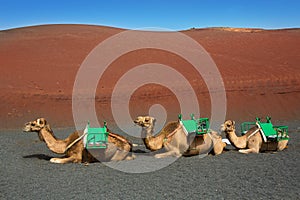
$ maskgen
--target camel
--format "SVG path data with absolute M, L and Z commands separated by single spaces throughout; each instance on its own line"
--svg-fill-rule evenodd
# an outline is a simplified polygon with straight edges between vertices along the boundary
M 252 127 L 245 135 L 239 137 L 236 135 L 235 128 L 235 122 L 231 120 L 227 120 L 221 126 L 221 131 L 223 131 L 230 142 L 235 148 L 239 149 L 239 152 L 242 153 L 246 154 L 251 153 L 258 153 L 261 151 L 270 150 L 281 151 L 287 147 L 288 141 L 289 140 L 281 140 L 277 142 L 269 142 L 265 143 L 263 140 L 261 132 L 258 128 L 257 126 Z
M 222 138 L 217 133 L 213 131 L 209 134 L 203 134 L 205 135 L 195 137 L 193 141 L 190 143 L 191 138 L 185 134 L 182 127 L 178 121 L 174 121 L 170 122 L 155 136 L 153 136 L 153 132 L 155 124 L 156 119 L 152 117 L 148 116 L 138 116 L 134 121 L 135 124 L 142 127 L 141 136 L 145 145 L 148 150 L 155 151 L 164 148 L 166 152 L 154 155 L 157 158 L 163 158 L 169 156 L 181 157 L 181 155 L 186 156 L 190 156 L 197 155 L 205 153 L 206 154 L 210 152 L 214 153 L 216 155 L 221 154 L 226 144 L 222 142 Z
M 84 147 L 83 139 L 78 137 L 84 133 L 80 131 L 76 131 L 69 135 L 66 139 L 62 140 L 55 137 L 53 132 L 50 126 L 44 118 L 40 118 L 36 120 L 29 122 L 24 125 L 23 132 L 37 132 L 40 140 L 46 143 L 47 147 L 53 152 L 58 154 L 62 154 L 65 156 L 61 158 L 51 158 L 49 162 L 62 164 L 67 163 L 88 163 L 100 161 L 112 161 L 129 160 L 134 159 L 134 155 L 127 155 L 132 149 L 132 144 L 128 140 L 121 136 L 113 133 L 109 131 L 108 138 L 108 147 L 103 150 L 86 150 Z

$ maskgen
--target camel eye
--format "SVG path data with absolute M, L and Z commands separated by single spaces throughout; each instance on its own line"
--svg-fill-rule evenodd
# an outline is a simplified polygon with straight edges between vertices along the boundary
M 149 119 L 145 119 L 145 122 L 149 122 Z
M 232 126 L 229 124 L 227 124 L 228 129 L 230 127 Z

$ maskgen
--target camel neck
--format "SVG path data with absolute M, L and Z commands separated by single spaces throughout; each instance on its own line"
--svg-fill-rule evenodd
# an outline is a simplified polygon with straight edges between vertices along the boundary
M 163 146 L 163 139 L 164 135 L 162 134 L 158 134 L 157 136 L 153 136 L 154 127 L 152 126 L 150 127 L 143 127 L 142 130 L 142 138 L 145 145 L 147 149 L 151 149 L 149 150 L 154 151 L 161 149 Z
M 47 141 L 50 142 L 55 142 L 56 140 L 56 139 L 52 132 L 48 130 L 45 128 L 44 128 L 40 130 L 40 134 L 41 134 L 45 142 L 47 143 Z
M 48 128 L 45 128 L 41 129 L 39 133 L 40 133 L 44 140 L 47 146 L 51 151 L 55 153 L 62 154 L 64 153 L 67 145 L 63 140 L 57 140 L 55 136 L 53 135 L 52 131 L 47 129 Z
M 228 138 L 232 145 L 237 148 L 245 148 L 246 146 L 246 139 L 245 141 L 243 135 L 242 137 L 238 137 L 235 132 L 235 129 L 231 131 L 227 131 Z
M 153 137 L 153 130 L 154 132 L 153 128 L 154 130 L 153 126 L 149 126 L 151 127 L 143 127 L 142 130 L 142 138 L 146 138 Z
M 236 137 L 235 128 L 234 130 L 228 131 L 226 133 L 228 136 L 228 138 L 230 141 L 232 143 L 237 140 L 237 135 Z
M 43 139 L 49 148 L 51 148 L 48 146 L 50 146 L 54 143 L 56 142 L 56 138 L 54 137 L 52 132 L 51 132 L 45 128 L 44 128 L 40 130 L 40 133 L 43 138 Z

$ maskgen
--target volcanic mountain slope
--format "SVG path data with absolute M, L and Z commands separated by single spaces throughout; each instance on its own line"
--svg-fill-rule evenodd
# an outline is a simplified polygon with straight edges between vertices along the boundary
M 42 116 L 47 118 L 55 126 L 73 126 L 72 105 L 72 91 L 77 72 L 81 64 L 94 47 L 106 39 L 125 30 L 107 27 L 83 25 L 44 25 L 0 31 L 0 93 L 1 97 L 0 112 L 0 127 L 5 128 L 20 127 L 23 122 Z M 223 28 L 209 28 L 207 29 L 194 29 L 181 31 L 202 45 L 211 56 L 219 69 L 223 79 L 227 97 L 227 118 L 234 119 L 238 121 L 252 120 L 257 116 L 271 115 L 275 119 L 279 121 L 300 122 L 300 29 L 267 30 Z M 150 49 L 141 49 L 121 56 L 112 63 L 100 79 L 96 95 L 96 109 L 100 119 L 105 118 L 113 123 L 113 119 L 110 105 L 111 95 L 115 85 L 122 75 L 135 66 L 147 63 L 161 63 L 175 68 L 189 80 L 198 98 L 202 115 L 210 115 L 211 106 L 209 92 L 205 83 L 186 60 L 172 53 L 160 50 Z M 169 113 L 174 114 L 169 118 L 176 118 L 176 113 L 180 112 L 175 95 L 168 88 L 155 84 L 149 84 L 136 90 L 133 95 L 129 104 L 132 115 L 147 114 L 149 107 L 154 103 L 159 103 L 165 106 Z

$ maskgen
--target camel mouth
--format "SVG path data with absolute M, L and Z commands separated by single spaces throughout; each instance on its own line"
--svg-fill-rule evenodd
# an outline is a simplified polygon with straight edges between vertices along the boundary
M 23 127 L 22 131 L 25 132 L 30 132 L 31 128 L 30 130 L 30 127 L 26 126 L 24 127 Z
M 220 131 L 225 132 L 226 129 L 224 124 L 222 124 L 220 128 Z
M 142 127 L 145 127 L 144 123 L 138 120 L 134 120 L 134 124 Z
M 24 127 L 22 129 L 23 132 L 32 132 L 32 125 L 31 127 L 32 123 L 30 122 L 26 122 L 28 123 L 24 124 Z
M 141 122 L 135 124 L 142 127 L 146 127 L 144 123 L 139 123 Z

